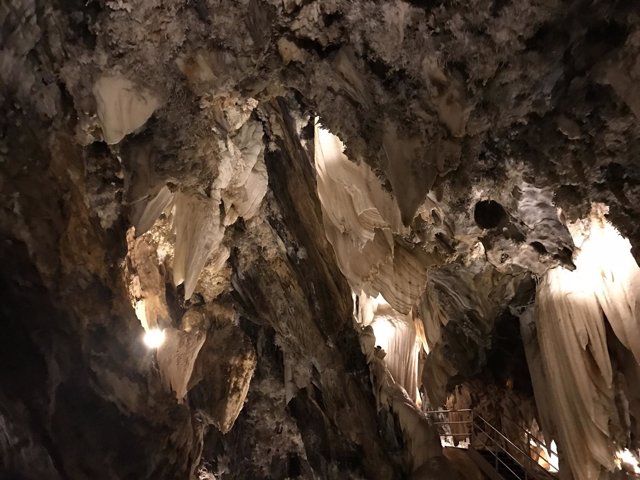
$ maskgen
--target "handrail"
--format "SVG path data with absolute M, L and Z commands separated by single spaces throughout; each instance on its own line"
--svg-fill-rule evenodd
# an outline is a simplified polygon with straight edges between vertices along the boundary
M 425 412 L 427 415 L 432 414 L 449 413 L 456 412 L 454 413 L 463 412 L 473 412 L 473 409 L 468 408 L 470 409 L 463 409 L 451 410 L 447 409 L 433 410 L 428 410 Z
M 442 424 L 469 424 L 472 422 L 469 420 L 465 421 L 451 421 L 437 422 L 433 422 L 431 423 L 435 425 Z
M 529 457 L 529 454 L 525 453 L 522 449 L 515 444 L 486 420 L 481 416 L 476 414 L 475 417 L 481 420 L 501 437 L 505 440 L 519 452 L 524 456 Z M 489 436 L 489 433 L 480 427 L 481 431 Z
M 552 449 L 550 445 L 536 437 L 515 421 L 510 418 L 510 417 L 506 415 L 502 417 L 501 416 L 501 420 L 505 419 L 525 433 L 528 439 L 532 439 L 539 445 L 544 447 L 548 452 L 558 455 L 557 449 Z
M 449 410 L 443 409 L 438 410 L 431 410 L 424 412 L 427 416 L 443 415 L 447 415 L 451 413 L 469 413 L 469 419 L 457 421 L 452 421 L 448 419 L 443 421 L 430 421 L 431 424 L 435 426 L 467 425 L 470 427 L 468 432 L 455 432 L 451 431 L 447 432 L 438 428 L 440 437 L 450 437 L 454 439 L 461 436 L 463 440 L 470 438 L 473 413 L 472 409 Z
M 545 469 L 528 454 L 524 452 L 521 448 L 516 445 L 501 432 L 498 430 L 485 419 L 481 415 L 475 414 L 473 419 L 477 418 L 481 420 L 496 433 L 522 455 L 525 463 L 534 465 L 534 471 L 543 474 L 548 478 L 555 479 L 553 475 Z M 502 445 L 486 431 L 474 422 L 474 426 L 478 426 L 483 433 L 491 440 L 505 453 L 510 457 L 518 464 L 522 467 L 525 474 L 525 480 L 528 476 L 529 473 L 533 474 L 530 466 L 528 467 L 524 465 L 522 460 L 517 459 Z
M 515 458 L 510 452 L 497 442 L 497 440 L 489 435 L 490 434 L 478 426 L 481 431 L 487 435 L 487 439 L 492 441 L 495 445 L 511 458 L 515 463 L 521 467 L 524 474 L 524 480 L 528 480 L 528 472 L 526 468 L 522 465 L 521 461 Z M 490 450 L 487 450 L 492 453 L 495 461 L 495 465 L 496 471 L 499 471 L 498 466 L 498 462 L 504 467 L 516 478 L 520 478 L 519 474 L 515 472 L 499 457 L 497 453 Z
M 451 433 L 440 433 L 440 436 L 445 436 L 453 438 L 461 436 L 469 439 L 471 445 L 475 444 L 476 429 L 486 436 L 486 440 L 503 452 L 522 468 L 526 480 L 537 476 L 535 472 L 542 473 L 546 477 L 550 479 L 557 478 L 531 457 L 531 453 L 526 453 L 503 433 L 484 418 L 470 409 L 462 409 L 458 410 L 435 410 L 425 412 L 427 416 L 439 414 L 462 413 L 470 413 L 470 419 L 457 421 L 441 421 L 431 422 L 432 425 L 470 425 L 470 432 Z M 516 477 L 520 477 L 493 451 L 489 450 L 493 455 L 496 462 L 495 467 L 498 468 L 498 462 L 512 474 Z M 518 426 L 527 436 L 528 447 L 531 438 L 538 444 L 545 447 L 548 452 L 555 453 L 541 441 L 518 425 Z M 512 447 L 514 452 L 523 458 L 517 459 L 507 448 L 508 446 Z M 534 464 L 533 471 L 530 465 L 525 466 L 525 464 Z M 509 421 L 516 425 L 514 421 L 508 418 Z M 482 423 L 487 425 L 483 428 Z
M 547 443 L 547 442 L 541 440 L 512 419 L 506 415 L 500 419 L 505 419 L 512 425 L 516 426 L 525 436 L 527 445 L 533 445 L 544 450 L 547 454 L 546 459 L 543 455 L 542 457 L 552 469 L 554 472 L 558 472 L 559 466 L 557 462 L 559 458 L 557 447 L 553 449 L 552 442 Z M 544 469 L 538 462 L 534 460 L 537 465 L 550 474 L 551 470 Z M 552 460 L 555 456 L 556 462 Z

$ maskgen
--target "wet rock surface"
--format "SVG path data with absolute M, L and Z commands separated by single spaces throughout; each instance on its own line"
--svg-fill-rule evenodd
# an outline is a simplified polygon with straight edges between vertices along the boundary
M 631 2 L 493 1 L 448 2 L 280 1 L 65 1 L 11 0 L 0 5 L 0 441 L 0 476 L 19 479 L 356 478 L 445 478 L 453 470 L 438 448 L 430 449 L 423 465 L 408 453 L 406 432 L 392 402 L 382 408 L 379 363 L 364 354 L 352 291 L 383 295 L 394 308 L 422 323 L 429 352 L 420 369 L 425 402 L 440 407 L 456 385 L 469 381 L 478 396 L 510 379 L 521 396 L 533 400 L 529 372 L 522 366 L 517 319 L 535 299 L 536 281 L 557 265 L 575 270 L 576 244 L 566 225 L 588 216 L 594 201 L 608 205 L 607 219 L 629 239 L 635 258 L 640 244 L 639 96 L 640 10 Z M 638 438 L 633 356 L 607 329 L 614 370 L 610 396 L 624 391 L 617 439 L 634 447 Z M 317 163 L 317 124 L 344 143 L 344 160 L 367 172 L 364 182 L 325 182 L 340 201 L 322 195 L 323 175 Z M 199 340 L 184 363 L 143 346 L 142 336 L 153 324 Z M 349 198 L 351 223 L 326 221 Z M 501 359 L 513 359 L 513 368 L 501 368 Z M 526 412 L 524 422 L 546 414 Z

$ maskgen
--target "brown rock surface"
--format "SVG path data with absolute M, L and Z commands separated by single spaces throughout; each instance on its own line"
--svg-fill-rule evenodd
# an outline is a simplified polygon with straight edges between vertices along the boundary
M 412 437 L 391 404 L 383 407 L 384 365 L 362 354 L 371 333 L 356 323 L 361 291 L 374 298 L 381 292 L 393 307 L 423 327 L 413 331 L 423 342 L 420 363 L 423 408 L 441 406 L 456 386 L 469 381 L 475 404 L 496 388 L 514 388 L 523 405 L 538 398 L 544 374 L 532 377 L 537 330 L 520 332 L 518 317 L 535 301 L 536 285 L 552 267 L 575 269 L 576 245 L 566 225 L 587 218 L 594 201 L 608 205 L 607 219 L 628 238 L 637 259 L 640 245 L 640 95 L 635 87 L 640 76 L 640 11 L 632 1 L 408 1 L 316 0 L 6 0 L 0 9 L 0 477 L 23 479 L 362 478 L 438 478 L 455 470 L 438 449 L 429 447 L 422 464 L 408 447 Z M 602 443 L 637 447 L 640 421 L 632 338 L 619 341 L 598 310 L 601 346 L 612 364 L 608 416 L 612 433 Z M 367 181 L 325 183 L 351 202 L 350 217 L 317 192 L 324 180 L 316 162 L 315 119 L 345 144 L 345 157 Z M 141 337 L 157 324 L 172 339 L 159 351 L 146 349 Z M 382 194 L 396 211 L 388 218 L 370 207 Z M 549 414 L 522 407 L 517 419 L 524 425 Z

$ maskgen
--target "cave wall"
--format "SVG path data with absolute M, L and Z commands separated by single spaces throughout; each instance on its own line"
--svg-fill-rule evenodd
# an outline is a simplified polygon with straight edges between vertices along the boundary
M 640 242 L 637 161 L 639 103 L 635 89 L 639 49 L 638 12 L 632 2 L 536 1 L 409 2 L 313 1 L 60 1 L 12 0 L 0 5 L 0 248 L 2 271 L 0 410 L 0 473 L 19 478 L 187 478 L 202 475 L 327 478 L 393 478 L 410 473 L 392 407 L 381 415 L 372 378 L 354 323 L 350 280 L 326 235 L 314 164 L 315 119 L 344 142 L 346 159 L 366 166 L 398 209 L 391 238 L 393 261 L 371 289 L 395 291 L 401 311 L 420 311 L 431 353 L 423 372 L 427 393 L 438 405 L 455 384 L 483 374 L 497 317 L 520 314 L 532 298 L 531 275 L 541 277 L 553 266 L 573 267 L 574 244 L 565 223 L 587 216 L 594 200 L 609 205 L 608 217 L 636 248 Z M 153 352 L 144 347 L 125 266 L 131 257 L 127 235 L 133 225 L 164 256 L 152 265 L 165 284 L 163 327 L 207 334 L 192 378 L 182 379 L 190 392 L 180 404 Z M 173 232 L 167 211 L 175 200 L 179 219 L 196 219 Z M 264 450 L 266 439 L 287 437 L 282 450 Z M 628 358 L 626 347 L 616 344 L 616 359 Z M 274 411 L 273 423 L 260 420 Z

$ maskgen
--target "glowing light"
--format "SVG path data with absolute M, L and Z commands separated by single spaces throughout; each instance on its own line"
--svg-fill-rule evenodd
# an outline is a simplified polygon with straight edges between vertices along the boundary
M 481 242 L 477 242 L 471 249 L 470 254 L 470 258 L 474 260 L 478 259 L 486 257 L 485 256 L 485 250 L 484 246 Z
M 559 461 L 556 451 L 557 453 L 557 446 L 555 440 L 553 440 L 550 446 L 549 459 L 548 463 L 551 465 L 550 471 L 555 472 L 557 472 L 559 468 Z
M 559 466 L 559 460 L 557 454 L 557 446 L 554 439 L 548 449 L 544 444 L 537 441 L 532 437 L 530 437 L 530 449 L 533 454 L 532 458 L 536 460 L 538 464 L 548 471 L 553 473 L 558 472 Z
M 418 387 L 418 373 L 419 357 L 422 346 L 422 341 L 419 337 L 414 320 L 411 316 L 399 313 L 380 294 L 375 297 L 371 297 L 361 292 L 359 305 L 358 320 L 362 326 L 370 326 L 374 335 L 374 345 L 385 352 L 384 362 L 389 370 L 394 382 L 406 390 L 408 396 L 416 403 L 421 403 Z
M 378 294 L 377 297 L 373 298 L 373 302 L 376 307 L 380 305 L 389 305 L 382 295 L 383 294 Z
M 157 348 L 162 345 L 165 339 L 165 335 L 164 331 L 156 328 L 147 331 L 144 336 L 143 340 L 145 344 L 148 348 L 153 349 Z
M 393 323 L 385 318 L 376 318 L 372 324 L 376 340 L 376 345 L 384 349 L 388 354 L 389 345 L 391 340 L 396 334 L 396 329 Z
M 135 302 L 135 313 L 141 324 L 146 331 L 149 327 L 146 315 L 146 307 L 144 298 L 139 300 Z
M 622 450 L 612 458 L 610 447 L 613 436 L 608 427 L 614 398 L 609 389 L 613 382 L 614 374 L 607 346 L 606 321 L 623 345 L 633 352 L 636 360 L 640 359 L 640 327 L 637 306 L 639 300 L 640 270 L 630 250 L 631 244 L 605 219 L 606 207 L 594 205 L 590 217 L 576 222 L 569 227 L 575 244 L 578 248 L 573 260 L 576 268 L 572 271 L 561 268 L 551 269 L 541 283 L 536 296 L 536 322 L 543 366 L 549 385 L 535 394 L 547 398 L 547 410 L 556 426 L 556 433 L 563 448 L 563 452 L 574 478 L 596 478 L 596 472 L 602 468 L 613 470 L 614 462 L 626 470 L 640 472 L 637 459 L 631 452 Z M 543 459 L 551 464 L 556 460 Z M 570 368 L 563 367 L 569 361 Z
M 617 468 L 622 469 L 624 464 L 632 469 L 635 474 L 640 474 L 640 464 L 638 460 L 638 456 L 628 449 L 616 451 L 616 457 L 615 461 Z

